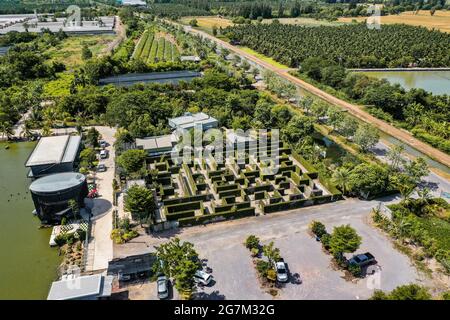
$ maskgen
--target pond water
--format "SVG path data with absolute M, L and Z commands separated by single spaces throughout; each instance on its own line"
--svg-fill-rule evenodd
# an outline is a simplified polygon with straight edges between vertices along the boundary
M 60 263 L 57 250 L 49 247 L 49 239 L 52 229 L 38 229 L 40 223 L 38 219 L 31 214 L 34 208 L 28 189 L 30 182 L 26 177 L 27 171 L 24 165 L 34 146 L 33 142 L 8 143 L 9 149 L 5 149 L 6 143 L 0 143 L 0 271 L 0 299 L 46 299 L 51 282 L 55 280 L 57 267 Z
M 376 71 L 371 72 L 360 72 L 366 75 L 379 78 L 384 78 L 391 83 L 398 83 L 407 90 L 414 88 L 421 88 L 436 95 L 450 94 L 450 71 Z

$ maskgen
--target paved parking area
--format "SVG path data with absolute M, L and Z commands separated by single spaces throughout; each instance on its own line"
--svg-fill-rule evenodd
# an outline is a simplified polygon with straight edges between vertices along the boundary
M 199 291 L 199 298 L 214 299 L 273 299 L 259 284 L 249 251 L 243 245 L 245 238 L 251 234 L 257 235 L 263 243 L 274 241 L 288 265 L 291 273 L 299 273 L 302 280 L 301 284 L 287 283 L 276 299 L 366 299 L 372 295 L 376 282 L 374 276 L 354 282 L 345 280 L 343 271 L 333 270 L 331 263 L 331 256 L 322 251 L 321 245 L 308 234 L 308 225 L 313 220 L 323 221 L 330 233 L 334 225 L 351 224 L 364 239 L 358 253 L 369 251 L 376 257 L 382 270 L 379 275 L 381 290 L 391 290 L 399 285 L 421 281 L 422 279 L 410 262 L 408 257 L 397 251 L 386 236 L 367 223 L 371 208 L 376 206 L 377 202 L 361 201 L 353 199 L 345 201 L 258 217 L 219 223 L 202 227 L 185 228 L 176 233 L 159 234 L 159 237 L 145 236 L 137 238 L 135 243 L 129 243 L 114 254 L 130 254 L 140 252 L 153 251 L 153 246 L 166 241 L 172 236 L 177 235 L 183 240 L 192 242 L 202 258 L 207 259 L 208 266 L 212 268 L 215 284 Z

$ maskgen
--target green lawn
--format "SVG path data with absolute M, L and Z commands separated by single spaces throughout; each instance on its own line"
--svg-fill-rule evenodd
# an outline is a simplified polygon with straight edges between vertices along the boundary
M 240 49 L 247 53 L 252 55 L 274 66 L 275 67 L 285 69 L 289 69 L 289 66 L 287 66 L 278 62 L 272 58 L 266 56 L 257 52 L 250 48 L 241 46 L 238 46 L 239 48 Z
M 430 235 L 433 238 L 438 242 L 440 248 L 446 250 L 450 250 L 450 223 L 444 220 L 440 219 L 436 217 L 429 218 L 418 218 L 424 228 Z

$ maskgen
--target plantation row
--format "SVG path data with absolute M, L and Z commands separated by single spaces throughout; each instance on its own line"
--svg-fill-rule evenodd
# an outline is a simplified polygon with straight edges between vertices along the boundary
M 245 45 L 292 67 L 297 67 L 307 58 L 314 57 L 338 63 L 347 68 L 396 67 L 406 67 L 411 64 L 424 67 L 450 67 L 450 34 L 442 33 L 438 31 L 430 31 L 424 28 L 402 25 L 383 25 L 380 30 L 370 29 L 364 24 L 337 26 L 310 27 L 280 24 L 260 24 L 258 25 L 243 25 L 227 28 L 225 32 L 231 32 L 231 38 Z
M 143 34 L 137 46 L 133 55 L 133 58 L 140 59 L 145 62 L 150 63 L 154 63 L 164 61 L 177 61 L 180 55 L 178 50 L 176 46 L 165 38 L 156 36 L 152 31 L 146 30 Z

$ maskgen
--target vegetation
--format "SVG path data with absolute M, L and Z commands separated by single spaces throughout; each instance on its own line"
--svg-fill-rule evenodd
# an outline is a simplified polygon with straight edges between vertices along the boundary
M 241 44 L 247 46 L 273 58 L 280 62 L 293 67 L 298 67 L 309 58 L 313 57 L 325 61 L 330 61 L 348 68 L 401 67 L 414 63 L 419 66 L 427 67 L 434 66 L 450 66 L 450 59 L 446 53 L 446 44 L 450 40 L 450 35 L 436 31 L 430 31 L 424 28 L 401 25 L 387 25 L 379 30 L 370 29 L 360 24 L 334 27 L 322 26 L 314 28 L 273 23 L 271 24 L 241 25 L 228 28 L 224 31 L 229 33 L 231 39 L 239 40 Z M 368 43 L 367 39 L 372 39 Z
M 166 36 L 160 34 L 156 34 L 149 30 L 146 30 L 143 34 L 138 43 L 136 47 L 136 50 L 133 55 L 133 59 L 138 59 L 144 62 L 149 63 L 153 63 L 167 61 L 179 61 L 179 51 L 176 45 L 173 40 L 171 40 Z
M 376 290 L 370 300 L 431 300 L 432 296 L 425 287 L 420 286 L 416 284 L 408 284 L 410 285 L 405 285 L 397 287 L 392 291 L 388 293 L 378 290 Z
M 122 244 L 127 242 L 140 235 L 139 234 L 139 233 L 131 228 L 131 224 L 129 219 L 127 218 L 123 218 L 119 220 L 119 222 L 117 228 L 114 228 L 111 233 L 111 239 L 117 244 Z
M 118 157 L 117 162 L 129 175 L 133 174 L 138 173 L 144 170 L 144 165 L 146 156 L 146 152 L 143 150 L 133 149 L 125 151 Z
M 176 237 L 168 242 L 156 247 L 156 257 L 157 259 L 153 267 L 153 271 L 157 274 L 163 274 L 174 279 L 175 288 L 183 295 L 181 296 L 189 299 L 195 290 L 195 286 L 194 277 L 195 273 L 200 267 L 198 256 L 193 244 L 189 242 L 181 242 L 179 238 Z
M 142 224 L 149 221 L 153 218 L 154 212 L 156 210 L 156 206 L 154 198 L 152 191 L 144 187 L 133 185 L 128 189 L 125 197 L 124 208 L 127 211 L 131 213 L 133 220 L 138 221 Z

